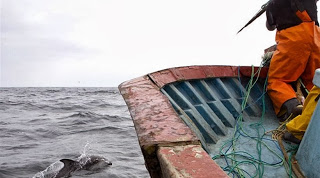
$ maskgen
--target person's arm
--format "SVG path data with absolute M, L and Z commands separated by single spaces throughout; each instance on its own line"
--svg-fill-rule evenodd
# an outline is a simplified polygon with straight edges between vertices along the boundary
M 266 24 L 266 28 L 270 31 L 272 31 L 276 29 L 276 25 L 270 25 L 267 19 Z
M 272 2 L 271 1 L 266 10 L 266 20 L 267 18 L 266 23 L 266 28 L 270 31 L 272 31 L 276 29 L 276 25 L 272 14 L 271 11 Z

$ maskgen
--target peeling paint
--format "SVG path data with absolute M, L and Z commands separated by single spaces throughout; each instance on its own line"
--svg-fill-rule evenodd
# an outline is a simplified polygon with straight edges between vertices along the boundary
M 226 178 L 228 177 L 224 171 L 211 159 L 201 147 L 200 145 L 187 145 L 184 146 L 160 147 L 157 153 L 161 167 L 163 177 L 181 177 L 204 178 L 208 177 L 213 178 L 217 177 L 222 178 Z
M 203 156 L 201 154 L 197 153 L 195 154 L 195 158 L 202 158 Z

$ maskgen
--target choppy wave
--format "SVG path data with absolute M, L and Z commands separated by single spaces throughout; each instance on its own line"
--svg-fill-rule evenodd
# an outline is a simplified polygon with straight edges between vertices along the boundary
M 43 170 L 52 163 L 63 158 L 77 158 L 77 155 L 82 154 L 84 146 L 90 143 L 90 149 L 85 150 L 89 153 L 99 154 L 105 156 L 113 162 L 112 168 L 98 173 L 91 173 L 86 176 L 91 177 L 149 177 L 144 165 L 144 161 L 138 143 L 132 121 L 129 114 L 126 106 L 117 88 L 0 88 L 0 128 L 1 132 L 0 139 L 0 158 L 6 162 L 0 162 L 0 177 L 8 178 L 31 177 L 38 172 Z
M 78 112 L 67 117 L 72 118 L 76 117 L 79 118 L 77 117 L 84 118 L 100 118 L 104 116 L 102 115 L 96 114 L 96 113 L 88 111 L 89 112 L 80 112 L 82 111 Z
M 127 120 L 127 117 L 122 117 L 114 115 L 103 114 L 99 114 L 94 112 L 88 111 L 77 111 L 79 112 L 72 113 L 72 114 L 65 117 L 59 119 L 72 118 L 85 118 L 94 119 L 93 121 L 97 120 L 98 119 L 103 119 L 115 122 L 124 121 L 122 120 Z
M 103 89 L 99 89 L 94 91 L 90 90 L 92 91 L 88 90 L 90 91 L 86 90 L 85 93 L 88 94 L 119 94 L 119 91 L 115 88 L 110 88 L 107 90 Z

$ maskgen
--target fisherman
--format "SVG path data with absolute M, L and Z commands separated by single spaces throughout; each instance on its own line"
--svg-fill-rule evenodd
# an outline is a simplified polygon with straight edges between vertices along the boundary
M 276 37 L 277 48 L 274 53 L 270 63 L 267 91 L 273 103 L 274 109 L 280 122 L 286 120 L 299 104 L 296 94 L 291 84 L 301 78 L 303 83 L 308 90 L 311 90 L 313 86 L 312 80 L 316 69 L 320 67 L 320 30 L 317 15 L 317 8 L 316 4 L 318 0 L 270 0 L 266 10 L 267 21 L 266 24 L 267 29 L 271 31 L 277 28 Z

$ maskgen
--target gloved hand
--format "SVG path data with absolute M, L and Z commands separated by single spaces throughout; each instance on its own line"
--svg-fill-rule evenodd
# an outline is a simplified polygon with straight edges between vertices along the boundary
M 294 136 L 294 135 L 289 132 L 285 132 L 283 136 L 284 140 L 292 142 L 296 144 L 300 144 L 301 140 L 300 140 Z
M 283 113 L 279 116 L 278 117 L 279 121 L 282 122 L 286 120 L 293 112 L 294 115 L 298 115 L 301 114 L 302 110 L 303 109 L 299 109 L 302 108 L 297 106 L 300 105 L 300 104 L 297 98 L 293 98 L 288 100 L 282 105 L 282 106 L 280 110 L 280 113 Z

